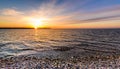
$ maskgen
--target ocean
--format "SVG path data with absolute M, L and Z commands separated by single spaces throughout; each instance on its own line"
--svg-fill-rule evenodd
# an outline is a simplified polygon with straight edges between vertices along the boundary
M 35 29 L 0 29 L 0 58 L 5 58 L 13 56 L 19 56 L 23 55 L 28 56 L 35 55 L 33 56 L 44 57 L 61 58 L 67 59 L 68 58 L 72 58 L 77 57 L 75 58 L 95 56 L 101 56 L 99 57 L 105 56 L 120 55 L 120 29 Z

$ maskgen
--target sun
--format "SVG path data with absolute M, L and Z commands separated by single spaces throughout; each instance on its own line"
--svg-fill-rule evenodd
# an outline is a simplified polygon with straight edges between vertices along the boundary
M 31 19 L 30 19 L 32 23 L 34 28 L 36 29 L 43 26 L 41 25 L 43 24 L 41 19 L 33 18 Z

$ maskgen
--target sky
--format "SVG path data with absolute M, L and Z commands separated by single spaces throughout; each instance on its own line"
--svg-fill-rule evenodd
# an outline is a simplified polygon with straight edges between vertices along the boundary
M 120 28 L 120 0 L 0 0 L 0 27 L 30 27 L 28 28 L 35 27 L 42 27 L 59 28 Z

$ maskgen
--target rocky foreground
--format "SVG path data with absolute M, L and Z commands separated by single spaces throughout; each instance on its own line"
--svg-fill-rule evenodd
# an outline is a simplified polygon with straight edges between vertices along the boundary
M 97 59 L 97 56 L 96 58 L 92 57 L 82 59 L 78 58 L 74 58 L 74 57 L 64 60 L 65 59 L 60 59 L 44 58 L 40 58 L 33 56 L 28 56 L 30 57 L 26 56 L 23 56 L 19 57 L 11 57 L 7 58 L 3 59 L 5 58 L 0 58 L 0 69 L 120 69 L 120 58 L 115 59 L 111 58 L 102 60 L 103 59 Z

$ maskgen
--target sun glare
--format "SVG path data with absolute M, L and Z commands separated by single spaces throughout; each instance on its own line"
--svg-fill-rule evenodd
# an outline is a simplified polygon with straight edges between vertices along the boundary
M 32 23 L 34 28 L 36 29 L 40 27 L 42 27 L 42 23 L 41 19 L 37 19 L 33 18 L 31 20 Z

